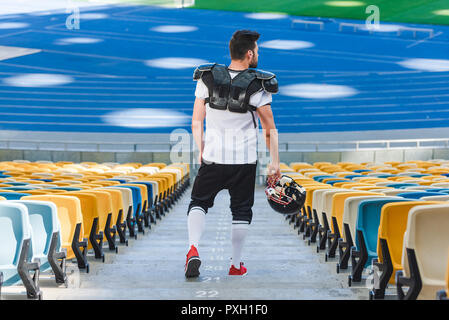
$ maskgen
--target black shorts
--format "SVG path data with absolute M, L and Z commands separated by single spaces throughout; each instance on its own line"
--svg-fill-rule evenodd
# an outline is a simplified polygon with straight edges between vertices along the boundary
M 215 164 L 217 163 L 206 164 L 203 162 L 200 167 L 194 182 L 191 196 L 191 200 L 188 212 L 193 207 L 197 206 L 202 208 L 206 212 L 213 206 L 215 197 L 221 190 L 228 189 L 230 196 L 230 207 L 233 217 L 233 221 L 246 221 L 251 224 L 252 216 L 252 208 L 254 201 L 254 195 L 257 163 L 249 164 Z

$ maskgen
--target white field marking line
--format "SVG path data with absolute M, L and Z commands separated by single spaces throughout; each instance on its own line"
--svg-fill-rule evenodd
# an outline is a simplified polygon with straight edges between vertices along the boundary
M 85 103 L 83 102 L 90 103 L 99 103 L 122 104 L 176 104 L 182 102 L 176 101 L 169 101 L 171 102 L 163 101 L 142 101 L 120 100 L 88 100 L 66 99 L 56 99 L 34 98 L 10 98 L 0 97 L 0 100 L 21 101 L 21 100 L 26 101 L 37 101 L 68 102 Z M 188 103 L 194 103 L 194 98 Z
M 325 125 L 329 126 L 336 125 L 345 125 L 358 124 L 356 125 L 365 124 L 379 123 L 383 124 L 402 123 L 418 122 L 422 123 L 423 122 L 427 122 L 448 121 L 449 118 L 444 118 L 428 119 L 419 118 L 415 119 L 407 119 L 393 120 L 381 121 L 377 120 L 369 121 L 358 121 L 336 122 L 331 122 L 333 121 L 325 122 L 318 122 L 308 123 L 304 122 L 296 123 L 282 123 L 278 125 L 285 127 L 288 126 L 308 126 Z
M 91 115 L 85 114 L 79 115 L 81 114 L 57 114 L 35 113 L 22 113 L 4 112 L 0 112 L 0 115 L 9 116 L 27 116 L 34 117 L 32 116 L 43 117 L 65 118 L 105 118 L 103 117 L 110 118 L 115 118 L 115 116 L 106 114 Z M 126 116 L 126 118 L 131 119 L 140 119 L 141 117 L 142 116 Z M 187 115 L 185 116 L 180 116 L 176 118 L 191 118 Z M 166 116 L 163 118 L 172 118 L 172 116 Z
M 91 110 L 95 110 L 102 111 L 100 110 L 111 111 L 123 111 L 124 108 L 120 107 L 93 107 L 95 106 L 89 107 L 73 107 L 51 106 L 38 106 L 16 105 L 1 105 L 0 103 L 0 109 L 10 109 L 15 108 L 32 109 L 36 109 L 59 110 L 68 110 L 76 112 L 77 111 L 88 110 L 93 111 Z M 192 108 L 176 108 L 177 111 L 192 111 Z M 190 101 L 186 102 L 182 102 L 180 103 L 191 104 L 193 102 Z M 174 101 L 173 104 L 175 104 Z
M 58 122 L 42 122 L 20 121 L 6 121 L 0 120 L 0 123 L 5 124 L 19 124 L 40 125 L 46 125 L 79 126 L 92 126 L 113 127 L 117 127 L 116 125 L 101 123 L 103 122 L 89 123 L 82 123 L 62 122 L 64 123 Z M 163 126 L 166 128 L 186 128 L 190 127 L 190 125 L 187 125 L 183 126 Z M 139 130 L 152 129 L 150 128 L 128 128 L 131 129 L 141 129 Z M 147 143 L 137 143 L 140 144 L 149 144 Z M 158 128 L 159 129 L 163 127 L 162 126 L 156 128 Z M 87 144 L 90 142 L 86 142 Z
M 35 94 L 40 95 L 45 94 L 49 94 L 57 96 L 104 96 L 109 97 L 107 96 L 128 97 L 171 97 L 169 96 L 176 97 L 185 97 L 192 96 L 192 94 L 176 94 L 172 93 L 160 94 L 151 94 L 153 93 L 145 94 L 139 94 L 117 93 L 118 94 L 112 93 L 102 93 L 90 92 L 86 93 L 78 92 L 49 92 L 41 91 L 43 92 L 37 91 L 18 91 L 0 90 L 0 93 L 10 93 L 31 94 Z
M 120 76 L 111 75 L 99 74 L 90 73 L 78 71 L 69 70 L 52 68 L 34 66 L 24 65 L 14 64 L 10 63 L 0 62 L 0 65 L 8 66 L 13 67 L 25 69 L 40 70 L 45 71 L 58 72 L 62 72 L 66 74 L 64 75 L 71 76 L 75 76 L 73 77 L 80 76 L 92 77 L 107 78 L 120 78 Z M 44 50 L 40 51 L 44 53 Z M 146 77 L 141 77 L 144 78 Z
M 404 99 L 404 97 L 390 96 L 388 97 L 376 97 L 354 98 L 340 98 L 332 99 L 333 102 L 340 101 L 350 101 L 381 100 L 393 99 L 397 100 Z M 299 98 L 295 100 L 291 99 L 281 100 L 277 100 L 277 103 L 284 103 L 288 102 L 293 103 L 301 103 L 308 102 L 323 103 L 323 100 L 330 100 L 328 99 L 305 99 Z M 409 99 L 416 98 L 414 99 L 423 98 L 430 98 L 445 97 L 449 96 L 449 94 L 439 94 L 437 95 L 430 95 L 412 96 L 408 96 L 405 98 Z
M 427 41 L 428 40 L 433 39 L 438 36 L 444 33 L 440 31 L 441 32 L 439 32 L 432 36 L 432 35 L 424 39 L 417 41 L 416 42 L 411 44 L 407 46 L 406 47 L 406 48 L 410 48 Z
M 4 34 L 0 35 L 0 38 L 4 38 L 17 35 L 26 33 L 31 32 L 33 31 L 29 29 L 28 30 L 24 30 L 20 31 L 7 34 Z
M 431 114 L 443 112 L 449 112 L 449 109 L 440 109 L 436 110 L 432 109 L 433 110 L 421 110 L 417 111 L 417 110 L 402 111 L 380 112 L 368 112 L 364 113 L 364 112 L 353 113 L 323 114 L 324 113 L 309 114 L 306 116 L 314 117 L 345 116 L 357 116 L 380 115 L 403 114 L 412 114 L 427 113 Z M 284 118 L 289 117 L 288 115 L 278 115 L 277 118 Z M 291 118 L 298 117 L 302 117 L 299 115 L 292 115 Z
M 179 90 L 190 91 L 194 92 L 194 88 L 181 88 L 179 87 L 175 88 L 169 87 L 171 88 L 164 88 L 144 87 L 140 88 L 130 87 L 76 87 L 70 86 L 72 87 L 63 86 L 65 87 L 59 87 L 58 90 L 107 90 L 118 91 L 122 90 L 141 91 L 147 91 L 145 90 L 152 91 L 157 91 L 159 90 L 164 91 Z M 17 91 L 11 90 L 7 91 L 2 91 L 6 93 L 10 93 L 19 92 Z M 1 84 L 0 87 L 10 88 L 12 86 L 6 85 L 2 86 Z M 43 88 L 41 87 L 38 89 L 54 89 L 54 87 Z M 46 91 L 42 91 L 41 93 L 46 94 L 51 93 Z
M 440 78 L 444 78 L 449 77 L 449 73 L 445 74 L 437 75 L 426 76 L 408 77 L 399 77 L 395 78 L 387 77 L 385 78 L 371 79 L 368 81 L 379 82 L 391 81 L 404 80 L 427 79 Z M 335 79 L 330 80 L 333 81 L 330 83 L 343 82 L 348 84 L 351 82 L 355 82 L 356 80 L 359 84 L 362 79 Z M 433 82 L 427 82 L 430 84 Z M 377 85 L 374 82 L 373 85 Z
M 358 108 L 389 108 L 393 107 L 412 106 L 417 106 L 438 105 L 444 105 L 448 104 L 449 106 L 449 101 L 439 101 L 435 102 L 424 102 L 420 103 L 388 104 L 366 105 L 360 105 L 350 106 L 346 105 L 336 106 L 328 106 L 306 107 L 302 107 L 299 109 L 308 110 L 318 110 L 337 109 Z

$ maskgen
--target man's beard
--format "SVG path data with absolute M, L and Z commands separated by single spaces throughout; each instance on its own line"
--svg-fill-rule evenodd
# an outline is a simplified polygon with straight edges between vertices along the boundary
M 251 61 L 251 62 L 249 66 L 251 68 L 257 68 L 258 62 L 259 61 L 253 61 L 255 60 Z

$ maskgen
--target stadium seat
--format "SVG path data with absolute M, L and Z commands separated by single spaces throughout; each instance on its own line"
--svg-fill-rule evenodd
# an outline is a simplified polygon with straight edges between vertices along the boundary
M 407 227 L 404 236 L 402 255 L 402 262 L 403 270 L 396 273 L 396 277 L 397 291 L 399 300 L 431 300 L 435 299 L 436 293 L 445 288 L 446 265 L 448 261 L 449 233 L 449 204 L 436 204 L 434 205 L 424 205 L 412 208 L 408 214 Z M 409 287 L 405 294 L 403 287 Z
M 427 201 L 449 201 L 449 195 L 444 195 L 440 196 L 436 195 L 438 196 L 429 196 L 421 197 L 420 200 Z
M 328 192 L 334 192 L 338 190 L 341 191 L 347 191 L 346 189 L 330 187 L 331 188 L 319 189 L 313 191 L 312 198 L 312 211 L 314 214 L 314 216 L 318 218 L 319 225 L 318 230 L 318 238 L 317 251 L 326 249 L 328 231 L 331 229 L 325 217 L 324 210 L 324 195 Z
M 109 247 L 110 250 L 116 250 L 118 253 L 118 249 L 115 243 L 115 236 L 118 232 L 119 226 L 123 226 L 123 212 L 124 206 L 123 208 L 122 191 L 114 189 L 109 189 L 102 187 L 103 188 L 94 189 L 94 191 L 100 191 L 109 193 L 111 197 L 112 203 L 112 210 L 111 223 L 115 229 L 114 236 L 114 245 Z
M 300 213 L 296 216 L 298 216 L 295 222 L 295 227 L 298 227 L 298 234 L 304 232 L 303 240 L 304 239 L 309 236 L 310 236 L 308 243 L 310 246 L 310 243 L 315 243 L 318 232 L 319 225 L 319 221 L 317 216 L 317 212 L 313 210 L 312 206 L 313 194 L 316 190 L 323 189 L 329 189 L 331 186 L 321 185 L 314 185 L 306 187 L 306 198 L 304 206 L 302 210 L 302 214 Z
M 398 196 L 409 199 L 419 199 L 423 197 L 434 196 L 443 196 L 448 194 L 437 192 L 418 192 L 414 191 L 416 192 L 406 192 L 397 194 L 397 196 Z
M 108 186 L 103 189 L 109 189 L 121 191 L 123 210 L 119 214 L 116 225 L 118 236 L 119 234 L 120 243 L 126 244 L 128 247 L 128 242 L 126 234 L 126 228 L 127 226 L 126 221 L 132 218 L 133 212 L 133 205 L 132 190 L 125 188 L 120 188 L 112 186 Z
M 373 261 L 373 266 L 377 267 L 381 273 L 377 287 L 370 291 L 370 298 L 380 299 L 384 298 L 386 288 L 388 283 L 395 284 L 395 275 L 397 271 L 403 269 L 402 264 L 402 253 L 404 234 L 406 230 L 409 211 L 414 207 L 422 205 L 433 204 L 437 204 L 442 202 L 418 201 L 409 201 L 405 203 L 390 203 L 385 205 L 382 209 L 380 221 L 378 229 L 377 252 L 378 259 Z
M 118 248 L 115 243 L 117 231 L 116 224 L 118 212 L 113 210 L 113 202 L 111 193 L 107 190 L 93 189 L 89 189 L 87 190 L 83 190 L 83 193 L 92 194 L 97 197 L 98 204 L 98 208 L 99 216 L 104 218 L 99 219 L 104 231 L 104 235 L 108 243 L 109 250 L 113 251 L 118 252 Z
M 153 183 L 149 181 L 137 180 L 132 182 L 134 183 L 132 184 L 141 184 L 146 186 L 147 188 L 147 199 L 148 199 L 144 205 L 143 209 L 145 226 L 151 228 L 151 223 L 155 223 L 156 219 L 153 206 Z
M 328 247 L 327 251 L 325 255 L 326 262 L 329 258 L 335 258 L 335 255 L 338 244 L 339 235 L 333 232 L 332 225 L 332 220 L 333 198 L 336 194 L 352 192 L 356 193 L 356 191 L 348 189 L 341 188 L 340 190 L 336 190 L 328 191 L 323 194 L 323 204 L 322 219 L 324 223 L 325 228 L 327 228 L 327 243 Z
M 80 200 L 82 216 L 83 216 L 84 233 L 83 236 L 89 240 L 87 249 L 93 249 L 95 258 L 104 260 L 103 245 L 104 231 L 104 227 L 106 224 L 106 217 L 102 214 L 100 214 L 99 209 L 100 205 L 96 195 L 87 193 L 79 192 L 71 192 L 67 194 L 71 196 L 76 197 Z
M 64 195 L 52 195 L 41 195 L 25 196 L 20 200 L 28 200 L 47 201 L 52 202 L 56 205 L 61 228 L 61 236 L 62 248 L 66 249 L 67 255 L 66 259 L 72 259 L 76 258 L 79 269 L 86 269 L 86 272 L 89 272 L 89 264 L 87 260 L 87 246 L 88 244 L 87 239 L 83 238 L 84 232 L 83 220 L 80 200 L 77 198 Z
M 27 207 L 21 204 L 7 201 L 2 201 L 0 204 L 0 244 L 0 273 L 4 279 L 0 286 L 10 286 L 22 282 L 26 289 L 27 297 L 33 299 L 42 299 L 42 292 L 40 291 L 39 284 L 40 260 L 30 261 L 30 257 L 32 257 L 32 231 L 28 213 Z M 32 272 L 33 276 L 29 273 Z
M 331 226 L 332 234 L 332 241 L 330 244 L 330 248 L 336 248 L 332 250 L 339 249 L 340 257 L 339 255 L 340 260 L 337 266 L 337 274 L 340 269 L 341 260 L 345 255 L 345 250 L 349 253 L 350 248 L 345 247 L 340 245 L 341 242 L 343 242 L 342 236 L 343 228 L 343 217 L 345 205 L 346 200 L 353 197 L 366 196 L 379 196 L 383 194 L 363 191 L 350 191 L 348 192 L 336 193 L 332 198 L 331 220 L 332 222 Z M 347 269 L 347 265 L 343 263 L 343 269 Z
M 32 253 L 33 259 L 40 259 L 40 271 L 45 272 L 51 268 L 57 284 L 67 284 L 67 277 L 65 271 L 65 264 L 66 252 L 61 250 L 61 242 L 60 225 L 57 213 L 57 208 L 54 203 L 41 201 L 19 200 L 15 200 L 11 203 L 18 203 L 27 207 L 27 209 L 32 230 Z
M 420 185 L 416 183 L 392 183 L 390 184 L 383 185 L 386 187 L 392 187 L 398 189 L 405 187 L 416 187 Z
M 131 237 L 137 238 L 136 230 L 136 226 L 141 226 L 142 229 L 142 224 L 143 218 L 141 214 L 141 207 L 142 203 L 141 192 L 139 188 L 137 187 L 129 186 L 125 186 L 121 184 L 114 187 L 120 188 L 124 188 L 128 189 L 132 191 L 133 210 L 133 214 L 132 216 L 127 218 L 127 224 L 130 236 Z
M 0 196 L 3 197 L 7 200 L 19 200 L 23 197 L 25 196 L 29 196 L 31 194 L 26 193 L 10 192 L 0 192 Z
M 371 264 L 372 260 L 377 257 L 376 248 L 377 250 L 378 236 L 378 232 L 381 216 L 383 206 L 392 202 L 404 202 L 408 201 L 407 199 L 386 197 L 387 198 L 382 198 L 365 200 L 359 203 L 356 222 L 355 241 L 356 247 L 351 248 L 352 271 L 348 278 L 350 287 L 353 282 L 358 282 L 362 281 L 362 271 Z

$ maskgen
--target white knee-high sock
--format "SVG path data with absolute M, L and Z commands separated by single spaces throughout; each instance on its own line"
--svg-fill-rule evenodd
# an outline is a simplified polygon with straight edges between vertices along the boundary
M 189 212 L 188 217 L 188 223 L 189 245 L 189 249 L 193 244 L 198 249 L 199 242 L 203 232 L 205 228 L 205 217 L 206 215 L 203 209 L 199 207 L 192 207 Z
M 245 239 L 247 235 L 249 227 L 249 223 L 246 221 L 233 221 L 231 230 L 232 250 L 232 263 L 236 269 L 240 269 L 240 265 L 241 261 L 242 251 Z

